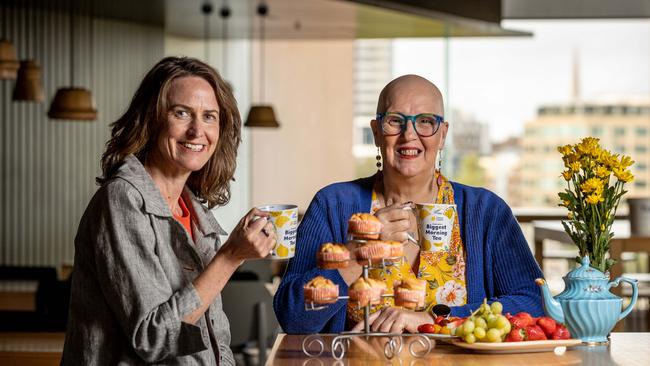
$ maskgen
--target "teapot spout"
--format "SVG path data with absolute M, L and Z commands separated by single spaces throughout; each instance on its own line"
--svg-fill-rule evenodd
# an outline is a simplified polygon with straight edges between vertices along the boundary
M 552 297 L 546 281 L 541 278 L 534 280 L 540 288 L 542 295 L 544 309 L 546 314 L 557 322 L 560 323 L 565 323 L 564 315 L 563 310 L 560 303 Z

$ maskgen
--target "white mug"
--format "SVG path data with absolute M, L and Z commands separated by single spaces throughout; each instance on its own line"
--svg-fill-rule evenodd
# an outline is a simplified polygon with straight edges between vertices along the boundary
M 277 241 L 275 246 L 270 255 L 270 259 L 287 259 L 292 258 L 295 254 L 297 228 L 298 226 L 298 206 L 285 204 L 268 204 L 270 205 L 259 206 L 258 209 L 269 213 L 269 221 L 273 224 L 276 234 Z
M 418 228 L 419 238 L 418 243 L 422 251 L 448 251 L 450 247 L 454 221 L 457 214 L 456 204 L 446 204 L 420 203 L 415 205 L 414 211 Z

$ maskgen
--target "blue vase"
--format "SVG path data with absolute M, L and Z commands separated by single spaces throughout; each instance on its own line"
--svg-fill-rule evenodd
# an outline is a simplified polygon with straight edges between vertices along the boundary
M 632 310 L 638 298 L 638 280 L 625 277 L 619 277 L 610 282 L 607 275 L 590 266 L 590 259 L 586 256 L 582 258 L 581 265 L 564 276 L 565 288 L 563 292 L 553 298 L 544 279 L 537 279 L 536 282 L 542 290 L 543 303 L 546 314 L 557 322 L 566 324 L 573 338 L 577 338 L 587 343 L 608 343 L 607 337 L 617 322 L 629 314 Z M 630 304 L 622 310 L 622 299 L 610 292 L 610 288 L 618 286 L 621 281 L 630 283 L 633 291 Z

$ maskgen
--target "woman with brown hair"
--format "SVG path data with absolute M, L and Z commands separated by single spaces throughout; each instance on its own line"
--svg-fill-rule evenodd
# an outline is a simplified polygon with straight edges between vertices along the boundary
M 168 57 L 156 64 L 144 78 L 124 115 L 112 125 L 112 136 L 102 157 L 102 176 L 96 179 L 101 186 L 90 202 L 81 220 L 75 240 L 75 266 L 73 275 L 69 319 L 62 364 L 235 364 L 229 347 L 230 337 L 228 320 L 222 310 L 220 292 L 237 267 L 246 260 L 267 256 L 275 243 L 275 235 L 265 213 L 253 208 L 242 218 L 223 245 L 218 237 L 225 234 L 208 209 L 227 203 L 230 197 L 229 185 L 235 172 L 237 148 L 240 142 L 241 121 L 231 89 L 213 68 L 195 59 Z

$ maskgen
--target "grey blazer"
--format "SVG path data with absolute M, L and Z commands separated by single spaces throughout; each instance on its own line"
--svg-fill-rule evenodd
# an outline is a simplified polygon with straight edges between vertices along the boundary
M 61 365 L 127 365 L 152 363 L 167 365 L 234 365 L 234 359 L 229 347 L 230 340 L 229 323 L 222 309 L 221 297 L 217 296 L 203 317 L 194 325 L 183 322 L 183 318 L 200 306 L 200 299 L 192 281 L 199 275 L 215 254 L 220 245 L 219 235 L 225 235 L 213 216 L 186 187 L 182 195 L 191 210 L 194 243 L 182 224 L 176 221 L 157 187 L 138 159 L 130 154 L 111 180 L 103 185 L 95 194 L 82 217 L 75 240 L 75 258 L 68 325 Z M 219 346 L 215 352 L 213 341 Z

